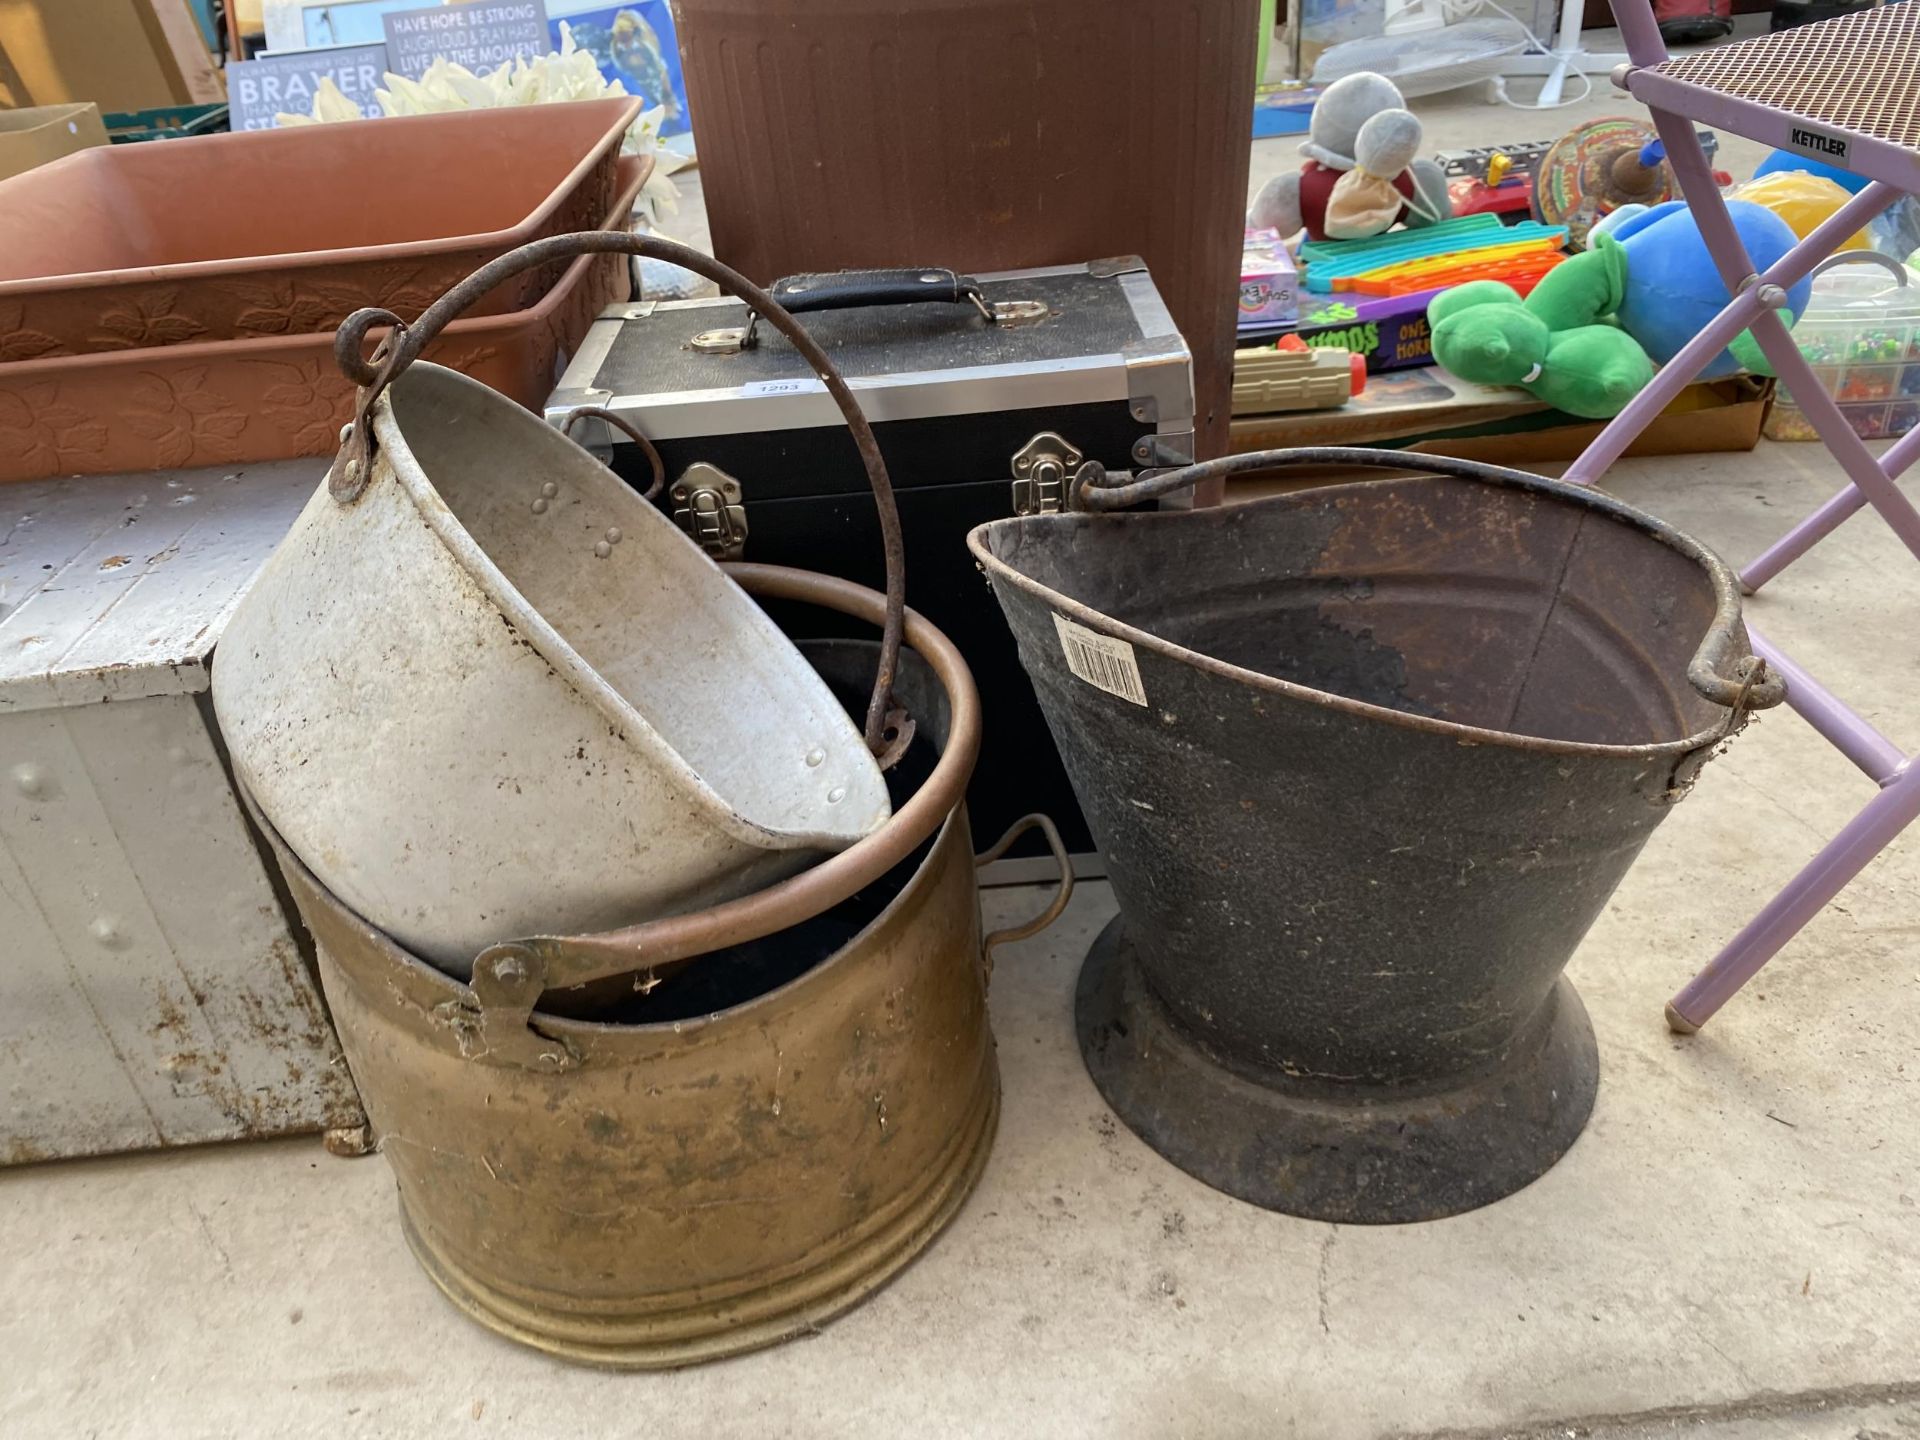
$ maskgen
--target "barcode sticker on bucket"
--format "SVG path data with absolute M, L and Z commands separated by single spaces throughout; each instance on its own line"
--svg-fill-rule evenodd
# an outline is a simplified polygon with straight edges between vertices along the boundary
M 1056 613 L 1053 617 L 1069 669 L 1075 676 L 1097 688 L 1143 707 L 1147 704 L 1143 683 L 1132 645 L 1123 640 L 1104 635 L 1077 624 Z

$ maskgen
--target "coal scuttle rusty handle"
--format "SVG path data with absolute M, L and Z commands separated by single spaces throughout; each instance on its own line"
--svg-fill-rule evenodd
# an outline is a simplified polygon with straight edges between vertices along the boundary
M 370 419 L 383 390 L 404 372 L 448 323 L 503 281 L 526 270 L 586 254 L 621 254 L 665 261 L 705 277 L 745 302 L 784 336 L 817 373 L 851 431 L 874 494 L 882 535 L 886 572 L 886 612 L 879 663 L 865 718 L 864 735 L 868 748 L 886 764 L 898 756 L 899 730 L 889 739 L 890 700 L 904 627 L 904 546 L 898 510 L 889 475 L 871 427 L 840 371 L 785 308 L 752 281 L 710 256 L 671 241 L 620 231 L 593 231 L 554 236 L 522 246 L 486 264 L 441 296 L 410 327 L 390 311 L 368 306 L 349 315 L 336 332 L 334 351 L 340 370 L 360 386 L 355 416 L 327 478 L 331 493 L 342 505 L 356 502 L 371 477 L 376 442 Z M 371 362 L 362 355 L 367 334 L 381 325 L 390 329 Z
M 981 947 L 983 969 L 990 979 L 993 966 L 993 952 L 999 945 L 1029 938 L 1051 925 L 1064 911 L 1074 892 L 1075 876 L 1070 856 L 1054 823 L 1048 815 L 1035 812 L 1017 819 L 989 849 L 975 857 L 975 868 L 979 869 L 1000 859 L 1022 835 L 1033 829 L 1041 830 L 1058 868 L 1058 883 L 1053 899 L 1041 913 L 1025 923 L 992 931 L 984 936 Z
M 1584 485 L 1577 486 L 1520 471 L 1449 457 L 1354 447 L 1302 447 L 1231 455 L 1117 484 L 1103 486 L 1094 475 L 1080 481 L 1076 498 L 1079 508 L 1095 512 L 1123 509 L 1199 484 L 1243 474 L 1306 466 L 1373 468 L 1429 474 L 1526 491 L 1570 501 L 1639 530 L 1702 565 L 1714 589 L 1716 614 L 1688 667 L 1688 680 L 1703 697 L 1733 712 L 1735 725 L 1742 714 L 1778 705 L 1785 697 L 1785 681 L 1745 648 L 1739 583 L 1732 570 L 1714 553 L 1656 517 Z

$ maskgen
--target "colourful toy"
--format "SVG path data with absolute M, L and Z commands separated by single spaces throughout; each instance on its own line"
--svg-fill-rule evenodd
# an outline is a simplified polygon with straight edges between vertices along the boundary
M 1301 315 L 1292 333 L 1310 347 L 1344 350 L 1362 357 L 1369 374 L 1433 364 L 1427 306 L 1439 291 L 1429 291 L 1406 296 L 1374 297 L 1357 295 L 1302 298 Z
M 1367 367 L 1363 356 L 1340 349 L 1311 347 L 1294 335 L 1284 335 L 1271 347 L 1240 349 L 1235 354 L 1232 408 L 1233 415 L 1278 413 L 1288 411 L 1337 408 L 1365 389 Z
M 1664 365 L 1731 300 L 1684 201 L 1660 205 L 1616 228 L 1611 234 L 1623 252 L 1623 296 L 1615 313 L 1619 323 L 1643 345 L 1656 365 Z M 1736 200 L 1727 206 L 1740 239 L 1760 271 L 1775 265 L 1797 242 L 1791 227 L 1769 210 Z M 1745 334 L 1698 374 L 1700 379 L 1718 379 L 1744 370 L 1761 375 L 1772 373 L 1749 334 Z M 1804 279 L 1788 289 L 1785 317 L 1790 320 L 1806 310 L 1812 282 Z
M 1857 193 L 1870 183 L 1865 177 L 1859 176 L 1823 161 L 1775 150 L 1755 170 L 1755 179 L 1777 173 L 1807 173 L 1831 180 L 1851 194 Z
M 1851 192 L 1828 177 L 1810 172 L 1778 169 L 1762 174 L 1731 192 L 1729 198 L 1745 200 L 1770 210 L 1785 220 L 1797 237 L 1804 239 L 1821 223 L 1828 219 L 1848 201 Z M 1838 246 L 1840 252 L 1869 249 L 1869 238 L 1863 229 Z
M 1300 171 L 1275 177 L 1261 189 L 1247 215 L 1247 226 L 1292 236 L 1304 228 L 1312 240 L 1355 238 L 1377 235 L 1404 221 L 1409 227 L 1434 223 L 1450 213 L 1445 179 L 1435 162 L 1416 159 L 1423 133 L 1419 121 L 1405 109 L 1400 92 L 1388 79 L 1371 72 L 1358 72 L 1328 85 L 1314 106 L 1307 140 L 1299 148 L 1309 158 Z
M 1281 238 L 1275 231 L 1249 231 L 1245 237 L 1239 297 L 1238 327 L 1243 330 L 1292 323 L 1298 314 L 1299 284 L 1296 268 Z
M 1563 228 L 1543 227 L 1528 220 L 1509 227 L 1490 214 L 1449 219 L 1429 227 L 1348 241 L 1308 241 L 1300 247 L 1299 257 L 1306 268 L 1305 289 L 1314 294 L 1354 293 L 1376 295 L 1408 294 L 1484 278 L 1507 279 L 1523 291 L 1560 261 L 1567 233 Z
M 1794 340 L 1823 388 L 1838 401 L 1843 415 L 1861 438 L 1875 439 L 1903 435 L 1920 423 L 1920 284 L 1907 268 L 1871 252 L 1856 252 L 1849 264 L 1824 270 L 1814 278 L 1809 306 L 1794 329 Z M 1790 394 L 1783 387 L 1769 413 L 1763 434 L 1779 440 L 1811 440 L 1819 437 Z
M 1556 161 L 1549 173 L 1549 186 L 1564 191 L 1569 181 L 1562 169 L 1570 135 L 1551 141 L 1508 142 L 1504 145 L 1438 152 L 1435 158 L 1449 179 L 1449 197 L 1454 216 L 1488 213 L 1519 219 L 1533 213 L 1536 219 L 1545 219 L 1549 212 L 1534 212 L 1536 173 L 1551 153 Z M 1695 131 L 1704 151 L 1711 160 L 1717 150 L 1717 139 L 1710 130 Z M 1715 178 L 1723 188 L 1732 183 L 1730 174 L 1716 170 Z M 1573 168 L 1572 179 L 1577 183 L 1578 165 Z M 1566 212 L 1554 211 L 1565 219 L 1571 207 Z
M 1434 158 L 1448 178 L 1464 177 L 1478 179 L 1490 184 L 1500 183 L 1490 173 L 1496 159 L 1504 159 L 1512 165 L 1515 173 L 1523 172 L 1531 177 L 1547 154 L 1566 137 L 1550 141 L 1508 141 L 1499 145 L 1439 151 Z M 1705 154 L 1711 161 L 1717 153 L 1717 136 L 1710 130 L 1696 128 L 1696 136 Z
M 1902 261 L 1920 250 L 1920 196 L 1906 194 L 1893 201 L 1868 224 L 1868 247 Z M 1795 172 L 1818 176 L 1832 181 L 1850 194 L 1857 194 L 1867 186 L 1869 179 L 1824 162 L 1776 150 L 1756 168 L 1755 179 Z
M 1594 237 L 1594 247 L 1549 271 L 1524 301 L 1509 285 L 1483 280 L 1444 292 L 1429 306 L 1434 359 L 1463 378 L 1480 383 L 1518 385 L 1559 409 L 1588 418 L 1611 418 L 1728 303 L 1729 297 L 1686 205 L 1673 201 L 1637 214 Z M 1784 220 L 1760 206 L 1734 201 L 1728 207 L 1743 243 L 1760 269 L 1774 264 L 1795 244 L 1795 236 Z M 1744 369 L 1766 375 L 1770 370 L 1752 336 L 1744 333 L 1700 374 L 1712 379 Z M 1804 280 L 1787 292 L 1787 318 L 1805 311 L 1811 286 Z
M 1487 178 L 1455 178 L 1447 182 L 1450 204 L 1455 217 L 1485 213 L 1523 218 L 1531 213 L 1532 182 L 1531 171 L 1510 173 L 1511 159 L 1503 153 L 1494 155 L 1489 164 Z
M 1552 144 L 1534 169 L 1533 214 L 1542 223 L 1568 226 L 1572 248 L 1583 248 L 1596 221 L 1619 206 L 1631 204 L 1657 205 L 1672 198 L 1672 176 L 1656 133 L 1646 122 L 1626 117 L 1606 117 L 1580 124 Z

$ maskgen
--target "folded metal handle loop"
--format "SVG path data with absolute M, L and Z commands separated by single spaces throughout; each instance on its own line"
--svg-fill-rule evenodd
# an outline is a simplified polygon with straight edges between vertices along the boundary
M 982 961 L 987 974 L 991 975 L 994 950 L 1000 945 L 1029 938 L 1051 925 L 1064 911 L 1074 892 L 1075 877 L 1070 857 L 1056 826 L 1049 816 L 1035 812 L 1017 819 L 990 848 L 975 857 L 976 870 L 1001 858 L 1021 836 L 1034 829 L 1041 830 L 1058 868 L 1057 888 L 1049 904 L 1035 917 L 1019 925 L 999 929 L 986 934 L 982 942 Z

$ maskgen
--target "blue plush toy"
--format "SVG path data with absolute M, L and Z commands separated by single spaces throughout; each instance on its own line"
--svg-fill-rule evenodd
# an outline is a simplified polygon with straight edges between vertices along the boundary
M 1678 201 L 1627 215 L 1609 215 L 1609 227 L 1594 232 L 1588 249 L 1549 270 L 1524 300 L 1511 288 L 1492 279 L 1470 282 L 1437 295 L 1429 306 L 1432 354 L 1449 371 L 1476 383 L 1521 386 L 1560 410 L 1596 419 L 1614 416 L 1729 303 L 1729 295 L 1689 209 Z M 1735 228 L 1758 270 L 1769 268 L 1794 246 L 1797 238 L 1784 220 L 1756 203 L 1733 201 L 1728 206 Z M 1700 373 L 1714 379 L 1743 369 L 1771 373 L 1750 332 L 1744 332 Z M 1808 304 L 1811 282 L 1804 280 L 1788 291 L 1788 323 Z
M 1731 299 L 1696 224 L 1685 203 L 1674 200 L 1631 217 L 1607 232 L 1626 251 L 1626 284 L 1614 319 L 1642 345 L 1657 367 L 1671 360 Z M 1776 263 L 1797 243 L 1797 236 L 1780 216 L 1756 204 L 1734 200 L 1727 205 L 1737 232 L 1759 273 Z M 1725 350 L 1700 374 L 1703 379 L 1721 378 L 1745 369 L 1771 374 L 1750 339 L 1743 338 L 1738 359 L 1733 350 Z M 1806 311 L 1812 282 L 1804 278 L 1788 290 L 1786 322 Z

